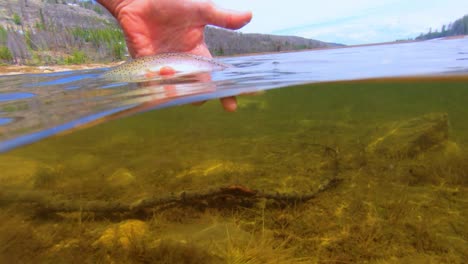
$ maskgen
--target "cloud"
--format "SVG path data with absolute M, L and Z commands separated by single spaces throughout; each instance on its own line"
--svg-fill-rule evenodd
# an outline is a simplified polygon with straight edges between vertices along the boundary
M 315 1 L 311 0 L 294 0 L 282 1 L 260 0 L 215 0 L 219 5 L 234 9 L 251 9 L 254 14 L 253 22 L 240 31 L 250 32 L 301 36 L 331 42 L 354 44 L 382 42 L 418 36 L 422 32 L 427 32 L 430 27 L 440 29 L 441 26 L 457 19 L 468 13 L 468 1 L 464 0 L 371 0 L 356 0 L 352 1 L 340 0 Z
M 289 32 L 286 30 L 281 31 L 281 34 L 299 35 L 304 37 L 317 39 L 325 41 L 342 43 L 350 45 L 355 44 L 372 43 L 393 41 L 399 39 L 406 39 L 414 37 L 421 33 L 421 27 L 402 22 L 398 17 L 381 17 L 377 24 L 373 18 L 362 17 L 364 18 L 354 18 L 342 23 L 326 23 L 319 25 L 309 26 L 305 26 L 299 29 L 296 28 Z

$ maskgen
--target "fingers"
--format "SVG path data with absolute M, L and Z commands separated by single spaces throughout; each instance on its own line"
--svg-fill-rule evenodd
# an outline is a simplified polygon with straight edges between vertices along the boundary
M 205 16 L 208 24 L 230 29 L 238 29 L 244 26 L 249 23 L 252 18 L 252 14 L 250 11 L 242 12 L 224 9 L 219 8 L 213 5 L 212 8 L 207 8 Z
M 203 43 L 198 45 L 198 46 L 191 50 L 190 49 L 190 53 L 197 55 L 206 57 L 211 58 L 212 58 L 212 56 L 208 48 L 204 42 Z
M 233 112 L 236 110 L 237 106 L 237 102 L 236 97 L 232 96 L 233 97 L 229 97 L 221 98 L 221 103 L 225 111 L 226 110 L 228 112 Z

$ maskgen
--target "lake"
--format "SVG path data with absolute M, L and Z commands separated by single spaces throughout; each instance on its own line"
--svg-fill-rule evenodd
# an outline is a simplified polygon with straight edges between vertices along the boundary
M 0 230 L 0 263 L 390 263 L 463 263 L 468 256 L 468 121 L 468 41 L 466 37 L 397 44 L 223 58 L 219 60 L 236 66 L 225 71 L 187 77 L 183 79 L 134 83 L 113 83 L 98 78 L 106 69 L 0 77 Z M 238 94 L 238 110 L 233 113 L 224 112 L 216 98 Z M 203 106 L 195 106 L 190 103 L 206 100 Z

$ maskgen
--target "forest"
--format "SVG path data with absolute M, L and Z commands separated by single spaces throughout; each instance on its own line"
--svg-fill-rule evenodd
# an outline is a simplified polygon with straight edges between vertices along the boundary
M 463 35 L 468 35 L 468 15 L 463 16 L 463 17 L 452 22 L 447 25 L 443 25 L 440 30 L 436 29 L 434 31 L 431 27 L 427 33 L 421 33 L 417 38 L 416 36 L 416 40 L 425 40 L 444 37 Z

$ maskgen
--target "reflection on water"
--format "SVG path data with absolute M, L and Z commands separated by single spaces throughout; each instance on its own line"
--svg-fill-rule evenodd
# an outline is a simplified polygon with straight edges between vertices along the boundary
M 106 88 L 94 78 L 59 85 L 66 88 L 88 82 L 89 87 L 67 90 L 46 86 L 29 91 L 36 97 L 18 101 L 16 111 L 2 112 L 5 117 L 27 113 L 36 117 L 37 131 L 59 125 L 95 124 L 105 115 L 109 122 L 49 138 L 0 154 L 0 263 L 57 263 L 179 263 L 463 263 L 468 245 L 468 180 L 468 121 L 468 84 L 466 77 L 387 79 L 292 85 L 279 78 L 292 78 L 291 83 L 297 82 L 302 72 L 314 70 L 304 68 L 297 73 L 288 66 L 280 67 L 288 54 L 270 55 L 279 71 L 293 74 L 276 74 L 273 68 L 266 72 L 277 79 L 259 78 L 261 64 L 234 69 L 239 72 L 219 72 L 212 74 L 213 82 L 187 82 L 182 86 L 171 84 L 138 86 L 122 85 Z M 201 100 L 210 95 L 243 91 L 222 86 L 257 82 L 262 89 L 275 87 L 275 81 L 288 88 L 272 90 L 261 94 L 239 97 L 239 109 L 234 113 L 224 113 L 216 100 L 199 107 L 189 105 L 166 107 L 170 105 Z M 56 113 L 39 99 L 38 113 L 27 110 L 36 107 L 33 100 L 48 93 L 53 106 L 64 111 Z M 129 117 L 133 113 L 155 108 L 165 108 Z M 229 58 L 231 64 L 241 63 L 242 58 Z M 70 113 L 78 114 L 72 119 L 66 119 Z M 83 116 L 91 119 L 76 119 Z

